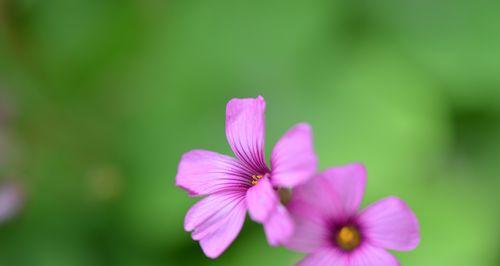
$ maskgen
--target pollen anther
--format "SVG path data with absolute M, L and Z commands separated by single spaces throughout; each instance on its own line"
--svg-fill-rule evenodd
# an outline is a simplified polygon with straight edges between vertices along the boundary
M 252 175 L 251 185 L 252 183 L 252 185 L 256 185 L 258 184 L 258 180 L 262 179 L 263 176 L 259 175 Z

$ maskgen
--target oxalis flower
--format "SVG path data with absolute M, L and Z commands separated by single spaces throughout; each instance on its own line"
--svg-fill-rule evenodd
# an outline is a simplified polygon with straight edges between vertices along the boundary
M 310 254 L 297 264 L 303 266 L 319 266 L 323 265 L 340 266 L 394 266 L 399 264 L 395 257 L 385 249 L 404 251 L 416 248 L 420 241 L 419 226 L 416 216 L 402 200 L 394 197 L 385 198 L 371 205 L 362 211 L 358 211 L 364 193 L 366 181 L 366 172 L 364 167 L 358 163 L 344 166 L 330 169 L 312 178 L 309 182 L 294 189 L 294 193 L 290 202 L 287 206 L 296 223 L 295 233 L 286 246 L 291 249 Z
M 241 230 L 247 210 L 252 219 L 263 224 L 268 242 L 272 245 L 284 244 L 293 232 L 293 222 L 287 210 L 280 201 L 280 194 L 285 199 L 289 189 L 305 182 L 314 174 L 317 164 L 317 159 L 313 149 L 311 127 L 306 124 L 297 124 L 284 135 L 273 148 L 269 167 L 266 163 L 264 152 L 265 126 L 265 100 L 260 96 L 256 98 L 233 99 L 228 102 L 226 110 L 226 137 L 236 158 L 205 150 L 193 150 L 183 155 L 179 164 L 176 185 L 188 191 L 191 196 L 207 196 L 191 207 L 186 216 L 184 226 L 186 231 L 192 232 L 192 238 L 199 242 L 205 254 L 211 258 L 216 258 L 231 244 Z

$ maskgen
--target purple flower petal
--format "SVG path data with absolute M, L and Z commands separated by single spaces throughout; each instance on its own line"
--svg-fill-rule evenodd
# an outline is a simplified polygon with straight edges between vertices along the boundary
M 223 192 L 208 196 L 194 205 L 187 213 L 184 226 L 186 231 L 192 231 L 192 239 L 199 240 L 203 251 L 209 258 L 216 258 L 232 243 L 240 231 L 244 222 L 246 210 L 244 198 L 246 194 L 239 192 Z
M 342 206 L 343 212 L 345 216 L 350 216 L 356 213 L 361 203 L 365 189 L 366 183 L 366 171 L 364 166 L 358 163 L 354 163 L 343 166 L 328 169 L 322 174 L 328 181 L 331 189 L 333 189 L 335 195 L 337 195 L 339 201 Z
M 258 222 L 262 222 L 266 221 L 271 214 L 276 208 L 279 202 L 279 200 L 276 192 L 273 188 L 267 176 L 265 176 L 259 180 L 257 184 L 248 189 L 246 196 L 248 209 L 250 216 L 253 220 Z
M 308 124 L 302 123 L 296 125 L 291 129 L 278 141 L 273 150 L 271 156 L 272 180 L 273 184 L 284 187 L 293 187 L 308 180 L 315 173 L 317 166 L 317 158 L 314 151 L 313 146 L 312 132 L 311 128 Z
M 289 205 L 290 210 L 294 216 L 298 216 L 305 217 L 312 220 L 320 220 L 326 217 L 330 219 L 334 218 L 338 220 L 346 219 L 356 213 L 361 202 L 364 191 L 366 180 L 365 170 L 363 166 L 359 164 L 350 164 L 343 166 L 334 168 L 330 168 L 314 177 L 307 183 L 298 186 L 293 190 L 292 199 Z
M 312 220 L 318 223 L 322 223 L 326 219 L 333 217 L 339 217 L 343 215 L 342 206 L 333 187 L 332 189 L 330 183 L 324 175 L 318 174 L 306 183 L 298 186 L 293 189 L 291 199 L 287 206 L 288 209 L 294 217 L 307 220 Z
M 307 256 L 297 264 L 300 266 L 371 266 L 398 266 L 400 265 L 396 258 L 391 254 L 383 249 L 366 244 L 354 251 L 349 253 L 343 252 L 335 248 L 321 248 Z
M 283 205 L 279 204 L 275 210 L 264 224 L 264 228 L 269 245 L 276 246 L 281 245 L 287 242 L 290 237 L 291 237 L 294 230 L 294 225 L 293 221 L 285 207 Z
M 347 258 L 345 254 L 333 248 L 321 248 L 315 252 L 310 254 L 300 261 L 297 265 L 300 266 L 351 266 L 348 263 Z M 377 266 L 382 266 L 381 264 Z
M 268 170 L 265 161 L 264 153 L 265 133 L 265 100 L 260 96 L 256 98 L 233 99 L 228 102 L 226 109 L 226 136 L 232 150 L 239 159 L 255 171 L 255 174 L 265 174 Z
M 202 150 L 194 150 L 184 154 L 182 157 L 178 167 L 178 172 L 176 178 L 176 185 L 188 191 L 192 195 L 205 195 L 224 190 L 246 190 L 250 185 L 250 175 L 249 170 L 236 159 L 229 156 L 210 151 Z
M 414 249 L 420 242 L 419 224 L 415 215 L 405 202 L 395 197 L 388 197 L 377 202 L 366 208 L 359 216 L 359 221 L 363 228 L 363 233 L 368 241 L 372 244 L 381 247 L 401 251 Z
M 348 263 L 345 265 L 352 266 L 398 266 L 400 265 L 396 258 L 391 254 L 385 250 L 381 248 L 376 247 L 366 244 L 361 247 L 353 252 L 348 254 Z
M 300 208 L 308 208 L 308 206 L 288 205 L 288 208 L 291 212 L 294 222 L 294 231 L 292 235 L 285 244 L 285 247 L 299 252 L 310 253 L 323 246 L 329 246 L 331 241 L 331 234 L 329 230 L 328 223 L 320 218 L 316 220 L 317 214 L 307 215 L 310 214 L 299 209 Z M 304 216 L 293 215 L 298 213 Z

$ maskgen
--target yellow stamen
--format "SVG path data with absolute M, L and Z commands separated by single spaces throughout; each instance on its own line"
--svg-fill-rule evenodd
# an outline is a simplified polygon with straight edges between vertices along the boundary
M 359 246 L 360 242 L 361 241 L 359 232 L 356 227 L 352 226 L 344 226 L 339 232 L 337 236 L 336 240 L 339 246 L 344 250 L 350 251 Z
M 251 183 L 252 185 L 256 185 L 258 184 L 258 180 L 262 179 L 263 176 L 259 175 L 252 175 L 252 179 Z

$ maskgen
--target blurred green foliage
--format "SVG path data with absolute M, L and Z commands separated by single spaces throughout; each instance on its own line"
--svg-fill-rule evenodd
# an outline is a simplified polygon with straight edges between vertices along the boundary
M 24 208 L 18 216 L 0 226 L 0 265 L 288 265 L 298 260 L 302 255 L 267 246 L 261 226 L 248 222 L 234 244 L 216 261 L 208 260 L 182 227 L 185 211 L 196 201 L 174 185 L 177 163 L 183 152 L 197 148 L 229 153 L 224 134 L 225 102 L 234 97 L 254 97 L 260 94 L 267 100 L 267 150 L 294 123 L 308 120 L 313 126 L 321 168 L 357 161 L 367 164 L 369 176 L 365 204 L 389 195 L 395 195 L 405 199 L 418 215 L 422 229 L 422 243 L 415 251 L 397 254 L 403 265 L 498 265 L 500 244 L 498 194 L 500 184 L 500 21 L 498 1 L 326 1 L 228 1 L 91 0 L 3 1 L 0 6 L 0 103 L 10 118 L 0 121 L 0 174 L 2 178 L 16 179 L 24 184 L 27 199 Z

